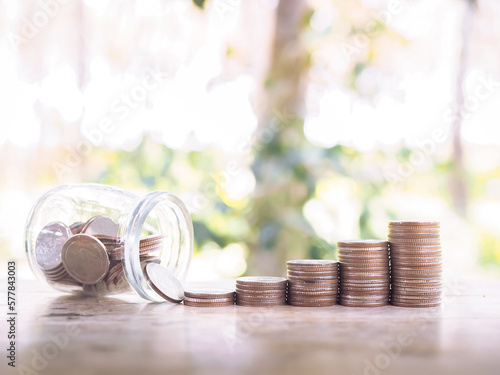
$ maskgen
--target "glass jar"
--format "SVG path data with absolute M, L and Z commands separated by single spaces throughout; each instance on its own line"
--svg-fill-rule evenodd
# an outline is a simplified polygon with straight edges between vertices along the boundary
M 190 263 L 193 247 L 193 230 L 191 218 L 183 202 L 175 195 L 165 191 L 154 191 L 142 197 L 120 188 L 97 184 L 67 184 L 55 187 L 40 197 L 31 210 L 26 224 L 25 243 L 28 261 L 37 278 L 64 292 L 82 292 L 93 295 L 103 295 L 124 292 L 131 288 L 145 299 L 158 302 L 170 300 L 146 272 L 148 268 L 154 268 L 155 274 L 164 272 L 171 277 L 167 284 L 184 282 Z

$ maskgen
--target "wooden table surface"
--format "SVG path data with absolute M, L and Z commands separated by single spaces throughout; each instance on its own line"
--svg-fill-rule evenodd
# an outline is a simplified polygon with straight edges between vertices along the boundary
M 157 304 L 145 302 L 132 294 L 100 299 L 64 295 L 34 282 L 24 282 L 20 280 L 18 316 L 17 369 L 11 373 L 63 375 L 98 374 L 246 374 L 250 375 L 279 374 L 493 374 L 500 374 L 500 281 L 477 281 L 448 282 L 443 306 L 438 308 L 413 309 L 390 306 L 377 308 L 350 308 L 342 306 L 319 308 L 303 308 L 287 306 L 268 308 L 234 306 L 219 308 L 197 308 L 167 303 Z M 10 372 L 2 355 L 2 374 Z M 6 335 L 2 334 L 2 353 L 7 344 Z

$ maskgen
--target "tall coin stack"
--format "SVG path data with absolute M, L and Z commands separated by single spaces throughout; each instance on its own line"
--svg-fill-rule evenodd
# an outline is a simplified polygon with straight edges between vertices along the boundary
M 389 240 L 391 263 L 392 279 L 391 301 L 393 305 L 405 307 L 431 307 L 440 305 L 442 288 L 442 256 L 440 238 L 440 222 L 427 222 L 395 221 L 389 223 Z
M 248 306 L 269 306 L 286 305 L 286 300 L 287 280 L 280 277 L 271 277 L 250 276 L 246 277 L 241 277 L 236 279 L 236 301 L 237 305 Z
M 340 267 L 340 295 L 339 300 L 341 305 L 355 307 L 372 307 L 389 305 L 390 283 L 389 254 L 387 241 L 374 240 L 354 240 L 337 242 Z
M 291 260 L 287 262 L 288 284 L 289 282 L 288 297 L 288 304 L 293 306 L 314 307 L 334 306 L 337 302 L 338 290 L 338 262 L 327 260 L 319 260 L 305 259 L 303 260 Z

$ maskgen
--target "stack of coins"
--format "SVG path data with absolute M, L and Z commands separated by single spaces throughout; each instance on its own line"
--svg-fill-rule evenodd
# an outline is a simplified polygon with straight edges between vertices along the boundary
M 389 304 L 390 284 L 388 241 L 372 240 L 354 240 L 352 241 L 344 241 L 338 242 L 338 253 L 340 265 L 340 295 L 339 300 L 342 305 L 354 307 L 370 307 L 383 306 Z
M 439 306 L 441 302 L 442 282 L 442 256 L 440 238 L 440 222 L 428 222 L 397 221 L 389 223 L 389 239 L 392 279 L 391 301 L 393 305 L 405 307 L 428 307 Z
M 226 289 L 220 289 L 202 288 L 200 289 L 194 289 L 185 291 L 184 305 L 188 306 L 199 307 L 214 307 L 229 306 L 234 304 L 235 296 L 234 290 Z
M 62 249 L 67 240 L 72 236 L 72 232 L 65 224 L 58 222 L 54 222 L 45 226 L 38 235 L 35 248 L 35 256 L 40 269 L 43 273 L 48 282 L 69 285 L 81 286 L 80 282 L 72 278 L 68 273 L 62 261 Z
M 321 260 L 305 259 L 303 260 L 291 260 L 287 262 L 288 284 L 289 282 L 288 297 L 288 305 L 307 307 L 317 307 L 332 306 L 337 303 L 338 289 L 338 262 L 327 260 Z
M 237 305 L 248 306 L 269 306 L 286 305 L 286 300 L 287 280 L 280 277 L 269 277 L 250 276 L 246 277 L 241 277 L 236 280 L 236 301 Z

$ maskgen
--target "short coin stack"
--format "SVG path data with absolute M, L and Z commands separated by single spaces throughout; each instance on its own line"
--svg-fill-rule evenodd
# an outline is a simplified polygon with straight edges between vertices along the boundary
M 236 279 L 236 301 L 237 305 L 248 306 L 271 306 L 286 305 L 286 300 L 287 280 L 280 277 L 269 277 L 250 276 L 246 277 L 241 277 Z
M 234 305 L 235 295 L 234 290 L 226 289 L 199 288 L 185 291 L 184 305 L 188 306 L 199 307 L 219 307 L 223 306 Z
M 354 307 L 372 307 L 389 305 L 390 281 L 389 258 L 388 245 L 387 241 L 375 240 L 354 240 L 352 241 L 344 241 L 338 242 L 338 253 L 340 265 L 340 295 L 339 300 L 342 305 Z
M 442 256 L 440 238 L 440 222 L 389 221 L 389 240 L 391 263 L 392 280 L 391 301 L 393 305 L 405 307 L 431 307 L 440 305 L 442 288 Z
M 338 289 L 338 265 L 337 261 L 305 259 L 303 260 L 291 260 L 287 262 L 287 269 L 289 286 L 288 293 L 288 305 L 307 307 L 317 307 L 332 306 L 337 303 Z

